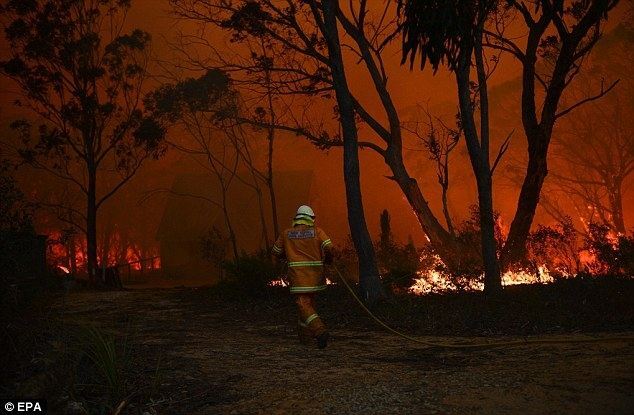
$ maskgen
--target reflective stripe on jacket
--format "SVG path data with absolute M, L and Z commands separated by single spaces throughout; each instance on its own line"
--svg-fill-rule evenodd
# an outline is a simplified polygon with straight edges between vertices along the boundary
M 295 226 L 282 232 L 272 249 L 273 253 L 280 257 L 284 256 L 288 259 L 290 286 L 291 293 L 303 293 L 319 291 L 326 288 L 323 270 L 324 251 L 332 249 L 332 243 L 330 239 L 321 228 L 312 226 L 303 221 L 295 221 Z

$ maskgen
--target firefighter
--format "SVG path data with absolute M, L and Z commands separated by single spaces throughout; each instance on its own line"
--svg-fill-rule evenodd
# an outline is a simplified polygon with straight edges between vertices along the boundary
M 298 332 L 301 343 L 307 344 L 314 338 L 321 350 L 326 347 L 329 336 L 326 326 L 315 310 L 315 294 L 326 289 L 324 266 L 332 262 L 332 243 L 330 239 L 321 228 L 315 226 L 315 216 L 313 211 L 309 206 L 303 205 L 298 208 L 292 223 L 292 227 L 282 232 L 272 249 L 274 256 L 280 259 L 285 258 L 288 262 L 288 274 L 290 281 L 290 292 L 294 295 L 299 314 L 298 325 Z

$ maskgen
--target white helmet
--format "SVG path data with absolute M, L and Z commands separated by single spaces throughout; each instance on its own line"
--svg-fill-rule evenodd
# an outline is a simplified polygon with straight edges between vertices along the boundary
M 310 207 L 306 205 L 303 205 L 298 208 L 295 218 L 299 218 L 307 216 L 314 220 L 315 216 L 315 215 L 311 207 Z

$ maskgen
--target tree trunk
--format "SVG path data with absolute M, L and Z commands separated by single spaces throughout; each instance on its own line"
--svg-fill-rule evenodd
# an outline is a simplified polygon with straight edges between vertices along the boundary
M 482 45 L 482 32 L 476 40 L 474 49 L 478 82 L 478 89 L 480 101 L 480 167 L 478 175 L 478 196 L 481 234 L 482 254 L 485 274 L 484 279 L 484 292 L 488 294 L 495 294 L 501 292 L 502 286 L 499 264 L 497 254 L 497 243 L 495 237 L 495 224 L 493 202 L 493 181 L 490 163 L 490 126 L 487 75 L 484 65 Z
M 272 94 L 270 87 L 271 80 L 270 79 L 270 71 L 267 70 L 265 74 L 267 86 L 267 94 L 270 118 L 270 125 L 267 131 L 268 148 L 267 161 L 267 183 L 271 205 L 274 234 L 274 240 L 277 240 L 280 231 L 275 192 L 274 185 L 273 160 L 274 152 L 275 127 L 275 118 L 273 105 Z
M 327 43 L 333 80 L 339 111 L 344 143 L 344 179 L 346 191 L 348 221 L 353 241 L 359 260 L 360 292 L 363 299 L 369 303 L 373 303 L 384 294 L 379 276 L 373 244 L 368 231 L 363 209 L 358 152 L 358 141 L 353 102 L 347 83 L 339 41 L 336 14 L 339 6 L 337 0 L 324 0 L 322 4 L 324 25 L 323 29 Z
M 75 236 L 74 234 L 70 236 L 68 246 L 70 271 L 72 275 L 76 275 L 77 273 L 76 249 L 75 240 Z
M 455 230 L 453 226 L 453 222 L 450 214 L 448 198 L 449 179 L 448 158 L 448 154 L 445 158 L 443 169 L 444 173 L 444 179 L 439 181 L 441 185 L 442 191 L 442 199 L 443 213 L 446 223 L 448 232 L 453 236 L 455 236 Z
M 268 188 L 272 211 L 273 224 L 274 232 L 274 239 L 277 240 L 280 231 L 276 200 L 276 195 L 275 195 L 273 175 L 272 168 L 269 168 L 269 179 L 267 180 L 267 184 Z
M 497 256 L 497 243 L 495 237 L 495 225 L 493 204 L 492 191 L 492 180 L 489 174 L 488 179 L 485 177 L 478 181 L 478 195 L 481 235 L 482 253 L 484 269 L 484 292 L 488 294 L 494 294 L 499 293 L 502 289 L 500 269 Z
M 255 176 L 253 177 L 254 181 L 256 194 L 258 202 L 259 213 L 262 230 L 262 234 L 264 245 L 265 252 L 270 252 L 270 243 L 267 225 L 266 226 L 266 221 L 263 198 L 261 189 L 258 185 L 257 179 Z
M 225 184 L 221 182 L 221 186 L 222 190 L 221 194 L 223 215 L 225 220 L 225 224 L 229 237 L 231 243 L 234 256 L 234 260 L 238 261 L 238 257 L 239 253 L 238 250 L 237 239 L 232 225 L 231 220 L 228 209 L 227 193 L 227 189 L 225 188 Z
M 608 196 L 610 208 L 610 212 L 612 216 L 612 220 L 614 227 L 615 231 L 620 234 L 625 234 L 626 230 L 623 213 L 622 191 L 621 190 L 622 184 L 622 180 L 619 180 L 610 187 L 613 187 L 608 189 Z
M 490 294 L 499 293 L 502 289 L 500 271 L 498 262 L 495 235 L 495 226 L 493 206 L 493 196 L 492 181 L 489 157 L 489 119 L 487 87 L 481 45 L 477 43 L 482 40 L 477 38 L 475 48 L 463 47 L 460 54 L 456 75 L 459 98 L 460 114 L 469 156 L 477 183 L 481 246 L 481 256 L 484 269 L 484 292 Z M 474 110 L 472 102 L 470 86 L 471 56 L 473 51 L 475 53 L 478 82 L 478 94 L 480 102 L 480 133 L 478 139 L 478 133 L 474 118 Z
M 87 270 L 90 282 L 93 284 L 97 283 L 98 258 L 97 251 L 97 214 L 96 191 L 96 169 L 88 167 L 87 212 L 86 216 L 87 220 L 86 232 L 87 246 Z
M 526 247 L 525 246 L 533 221 L 544 181 L 547 175 L 547 158 L 546 151 L 535 144 L 530 144 L 534 141 L 529 140 L 529 158 L 526 173 L 519 196 L 517 209 L 509 230 L 509 233 L 502 251 L 501 260 L 504 269 L 522 260 L 525 256 Z
M 429 241 L 440 258 L 451 269 L 460 269 L 462 263 L 464 258 L 465 251 L 459 248 L 459 244 L 451 234 L 442 226 L 433 213 L 424 197 L 416 180 L 410 176 L 405 167 L 399 150 L 394 147 L 389 147 L 385 159 L 392 172 L 394 179 L 397 183 L 406 197 Z

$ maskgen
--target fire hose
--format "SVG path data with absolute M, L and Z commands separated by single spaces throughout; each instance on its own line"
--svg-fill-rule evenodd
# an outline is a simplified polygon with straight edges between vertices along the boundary
M 458 349 L 472 349 L 470 350 L 533 345 L 556 344 L 583 343 L 599 343 L 622 342 L 634 342 L 634 337 L 630 336 L 622 337 L 580 338 L 535 339 L 514 340 L 508 341 L 480 342 L 464 343 L 431 341 L 421 338 L 411 336 L 401 332 L 389 326 L 373 313 L 363 302 L 339 270 L 334 263 L 332 266 L 347 289 L 362 309 L 380 326 L 389 332 L 410 341 L 425 345 L 431 348 Z

